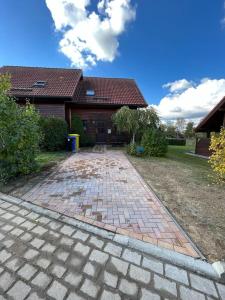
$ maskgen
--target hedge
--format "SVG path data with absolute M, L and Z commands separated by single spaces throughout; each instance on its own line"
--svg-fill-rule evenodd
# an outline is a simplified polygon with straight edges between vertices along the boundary
M 167 142 L 169 146 L 170 145 L 185 146 L 186 144 L 186 139 L 181 139 L 171 138 L 167 138 Z

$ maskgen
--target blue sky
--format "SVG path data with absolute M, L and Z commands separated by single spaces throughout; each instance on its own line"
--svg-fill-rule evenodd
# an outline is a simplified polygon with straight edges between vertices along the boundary
M 66 44 L 59 45 L 65 36 L 76 45 L 79 19 L 77 12 L 80 8 L 75 6 L 78 0 L 66 0 L 70 8 L 65 14 L 67 19 L 63 15 L 62 5 L 57 11 L 56 0 L 19 0 L 3 0 L 1 4 L 0 17 L 0 65 L 15 65 L 65 67 L 77 66 L 82 67 L 86 64 L 84 74 L 93 76 L 124 77 L 135 78 L 148 103 L 154 105 L 165 119 L 172 119 L 177 117 L 194 118 L 201 118 L 225 93 L 225 21 L 225 8 L 223 0 L 144 0 L 140 1 L 118 0 L 108 0 L 116 5 L 111 7 L 111 13 L 115 12 L 114 17 L 107 15 L 107 4 L 102 0 L 80 0 L 84 3 L 85 11 L 85 17 L 84 21 L 87 27 L 85 33 L 90 35 L 85 45 L 88 50 L 77 53 L 78 49 Z M 93 27 L 98 27 L 105 18 L 110 21 L 114 20 L 113 30 L 100 30 L 92 32 Z M 89 15 L 94 12 L 98 18 L 97 23 L 91 23 Z M 100 1 L 104 4 L 100 13 L 96 6 Z M 87 64 L 87 53 L 91 53 L 91 61 Z M 123 2 L 127 5 L 121 8 L 119 3 Z M 96 48 L 92 48 L 96 42 Z M 121 16 L 117 17 L 121 11 Z M 77 37 L 82 39 L 82 35 Z

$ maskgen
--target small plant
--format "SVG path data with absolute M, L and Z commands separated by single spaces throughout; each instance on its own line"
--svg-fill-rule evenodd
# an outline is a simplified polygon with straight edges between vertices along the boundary
M 210 148 L 209 148 L 212 152 L 209 162 L 214 172 L 216 177 L 216 181 L 219 183 L 225 182 L 225 128 L 221 128 L 219 135 L 213 134 L 211 137 Z
M 163 131 L 162 131 L 158 129 L 150 128 L 152 129 L 147 129 L 143 135 L 142 139 L 141 144 L 144 148 L 144 154 L 146 155 L 160 157 L 160 156 L 164 156 L 167 152 L 168 147 L 166 137 Z
M 127 147 L 127 153 L 130 155 L 135 156 L 136 154 L 136 147 L 137 147 L 136 143 L 131 142 Z

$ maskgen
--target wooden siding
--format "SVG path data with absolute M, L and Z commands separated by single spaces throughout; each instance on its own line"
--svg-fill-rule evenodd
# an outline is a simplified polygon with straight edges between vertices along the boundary
M 59 117 L 65 119 L 65 108 L 64 104 L 57 104 L 53 103 L 55 104 L 35 104 L 35 106 L 39 112 L 42 116 L 50 116 Z
M 198 138 L 196 142 L 196 147 L 195 152 L 196 154 L 205 156 L 209 157 L 211 154 L 210 150 L 209 149 L 210 143 L 210 139 L 208 138 Z

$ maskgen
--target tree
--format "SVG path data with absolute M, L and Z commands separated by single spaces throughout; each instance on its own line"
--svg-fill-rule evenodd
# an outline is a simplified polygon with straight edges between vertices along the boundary
M 225 128 L 221 128 L 219 135 L 213 134 L 211 138 L 210 147 L 211 152 L 212 150 L 212 154 L 210 157 L 209 163 L 210 163 L 213 170 L 216 176 L 216 179 L 218 183 L 220 183 L 225 182 Z
M 195 134 L 194 129 L 194 122 L 188 122 L 186 125 L 185 133 L 185 137 L 187 138 L 191 138 L 194 137 Z
M 167 138 L 176 138 L 177 136 L 176 127 L 174 125 L 170 124 L 166 126 L 166 134 Z
M 177 138 L 178 137 L 181 135 L 183 135 L 185 128 L 185 126 L 186 122 L 184 118 L 177 118 L 175 125 L 177 134 Z

